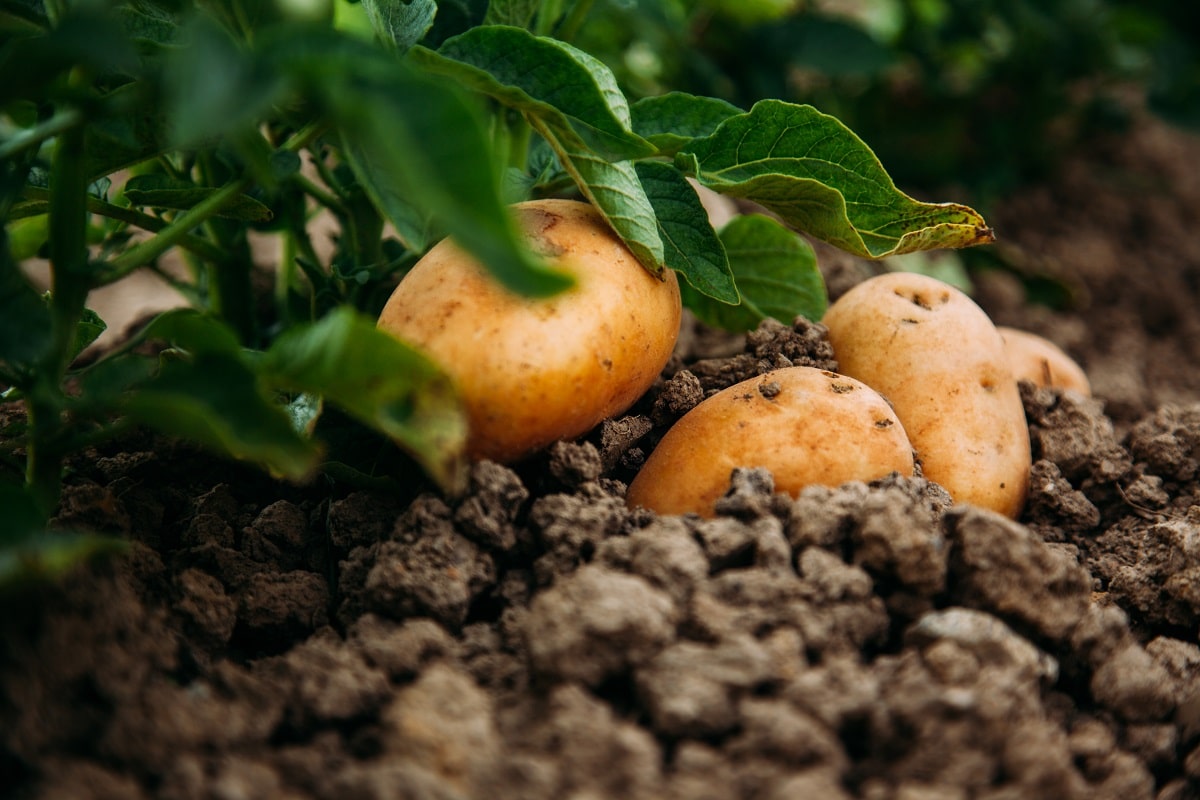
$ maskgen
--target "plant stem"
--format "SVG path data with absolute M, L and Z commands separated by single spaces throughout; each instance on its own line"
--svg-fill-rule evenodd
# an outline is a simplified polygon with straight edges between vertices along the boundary
M 49 254 L 52 274 L 50 300 L 51 342 L 26 401 L 30 436 L 26 467 L 26 484 L 46 515 L 53 514 L 60 494 L 63 451 L 59 442 L 65 428 L 63 382 L 66 371 L 74 354 L 74 342 L 90 288 L 89 262 L 86 239 L 88 178 L 81 155 L 85 150 L 85 130 L 77 126 L 63 131 L 55 141 L 50 180 Z
M 125 206 L 118 206 L 88 194 L 87 201 L 87 208 L 89 212 L 108 218 L 118 220 L 154 233 L 162 232 L 169 224 L 162 219 Z M 188 233 L 179 240 L 178 245 L 208 260 L 219 261 L 225 257 L 225 252 L 208 241 Z M 48 200 L 50 196 L 49 190 L 38 187 L 26 186 L 23 193 L 23 197 L 40 200 Z M 111 283 L 114 279 L 107 272 L 99 279 L 99 286 Z
M 174 219 L 153 237 L 136 245 L 110 261 L 106 275 L 111 282 L 127 275 L 143 265 L 155 259 L 190 235 L 190 231 L 216 215 L 251 184 L 250 178 L 241 178 L 230 182 Z
M 57 113 L 49 119 L 32 128 L 19 132 L 10 139 L 0 144 L 0 161 L 5 161 L 32 147 L 39 147 L 42 143 L 63 133 L 70 128 L 74 127 L 83 121 L 83 115 L 76 109 L 72 108 Z
M 559 26 L 555 34 L 557 38 L 567 42 L 572 41 L 581 28 L 594 3 L 594 0 L 576 0 L 567 16 Z

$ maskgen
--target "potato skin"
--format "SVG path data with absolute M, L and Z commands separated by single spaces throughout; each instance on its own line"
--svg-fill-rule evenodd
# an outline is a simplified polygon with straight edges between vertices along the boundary
M 428 352 L 454 378 L 464 399 L 469 419 L 468 455 L 511 463 L 559 439 L 582 435 L 604 419 L 624 411 L 650 387 L 669 358 L 680 330 L 681 306 L 677 280 L 669 269 L 661 280 L 648 273 L 590 204 L 564 200 L 541 200 L 516 204 L 512 209 L 529 244 L 555 268 L 575 277 L 575 287 L 547 299 L 525 299 L 506 290 L 476 261 L 448 239 L 437 244 L 404 277 L 381 312 L 378 327 Z
M 727 388 L 704 400 L 669 428 L 628 488 L 626 502 L 631 508 L 644 507 L 662 514 L 692 513 L 712 517 L 716 501 L 726 492 L 734 467 L 765 467 L 773 472 L 776 490 L 796 496 L 808 484 L 835 486 L 854 480 L 869 481 L 896 472 L 911 476 L 914 468 L 912 448 L 894 412 L 879 394 L 853 378 L 810 367 L 792 367 L 775 370 Z
M 925 476 L 945 487 L 956 501 L 982 506 L 1014 518 L 1022 511 L 1028 490 L 1031 456 L 1027 425 L 1017 386 L 1000 335 L 986 313 L 961 291 L 936 279 L 914 273 L 889 273 L 858 284 L 830 306 L 823 320 L 840 370 L 877 390 L 891 402 L 917 453 Z
M 1026 331 L 998 325 L 1013 374 L 1017 380 L 1026 380 L 1041 388 L 1051 387 L 1076 391 L 1085 396 L 1091 396 L 1090 381 L 1081 367 L 1056 345 L 1043 337 Z

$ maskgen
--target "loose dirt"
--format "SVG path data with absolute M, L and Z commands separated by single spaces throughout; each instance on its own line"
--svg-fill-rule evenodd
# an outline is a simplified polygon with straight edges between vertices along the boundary
M 417 482 L 401 497 L 325 485 L 289 486 L 145 435 L 117 443 L 76 464 L 57 522 L 125 535 L 133 544 L 129 557 L 84 568 L 59 585 L 7 598 L 0 626 L 0 786 L 18 798 L 639 798 L 939 800 L 1053 798 L 1177 800 L 1200 797 L 1200 368 L 1200 174 L 1180 166 L 1200 162 L 1200 141 L 1148 123 L 1067 163 L 1055 180 L 1003 204 L 992 216 L 1009 263 L 1073 291 L 1075 305 L 1062 311 L 1035 304 L 1011 272 L 979 275 L 975 296 L 997 322 L 1045 334 L 1077 358 L 1088 372 L 1097 397 L 1022 387 L 1035 461 L 1031 497 L 1019 522 L 951 503 L 943 489 L 918 477 L 806 490 L 798 499 L 776 494 L 765 471 L 737 472 L 714 520 L 660 516 L 624 507 L 624 486 L 667 426 L 712 391 L 789 363 L 837 367 L 819 325 L 770 323 L 736 341 L 691 327 L 658 385 L 625 416 L 514 469 L 480 462 L 465 497 L 448 501 Z M 824 265 L 835 296 L 875 267 L 830 256 Z

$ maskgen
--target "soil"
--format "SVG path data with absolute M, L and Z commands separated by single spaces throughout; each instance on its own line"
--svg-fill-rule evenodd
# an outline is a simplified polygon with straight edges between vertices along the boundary
M 402 497 L 327 485 L 291 486 L 145 434 L 123 440 L 75 465 L 57 522 L 125 535 L 133 545 L 128 557 L 88 565 L 61 583 L 8 599 L 0 628 L 0 786 L 17 798 L 639 798 L 939 800 L 1030 798 L 1200 799 L 1200 314 L 1200 171 L 1200 141 L 1148 121 L 1067 161 L 1054 178 L 1003 203 L 991 214 L 1009 264 L 1070 289 L 1075 303 L 1064 311 L 1036 304 L 1011 271 L 978 275 L 975 296 L 997 322 L 1044 334 L 1077 358 L 1093 382 L 1095 398 L 1022 386 L 1035 462 L 1031 498 L 1019 522 L 950 502 L 943 489 L 916 477 L 777 495 L 765 471 L 738 472 L 716 518 L 662 517 L 624 507 L 624 486 L 663 430 L 707 393 L 767 369 L 792 363 L 836 366 L 820 325 L 770 323 L 741 340 L 690 326 L 661 381 L 628 415 L 515 468 L 479 463 L 466 496 L 449 501 L 416 481 Z M 822 251 L 827 280 L 835 296 L 877 267 Z

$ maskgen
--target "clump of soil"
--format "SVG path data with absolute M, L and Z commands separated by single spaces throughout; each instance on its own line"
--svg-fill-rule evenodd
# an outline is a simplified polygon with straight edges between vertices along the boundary
M 1030 502 L 1019 522 L 953 503 L 942 489 L 918 476 L 776 495 L 769 472 L 738 470 L 715 518 L 663 517 L 625 507 L 624 487 L 667 426 L 707 395 L 757 373 L 791 364 L 837 367 L 820 325 L 766 323 L 743 341 L 691 330 L 657 386 L 625 416 L 516 468 L 477 463 L 467 495 L 452 500 L 415 485 L 407 498 L 321 486 L 289 487 L 148 436 L 129 439 L 78 464 L 57 521 L 126 535 L 130 556 L 84 568 L 59 585 L 8 600 L 0 629 L 0 782 L 16 797 L 131 798 L 813 798 L 874 800 L 1048 798 L 1180 800 L 1200 796 L 1200 379 L 1181 365 L 1198 363 L 1195 302 L 1200 256 L 1193 241 L 1200 187 L 1171 165 L 1200 158 L 1200 144 L 1149 124 L 1117 147 L 1069 165 L 1059 182 L 1007 204 L 995 221 L 1016 252 L 1037 252 L 1062 280 L 1087 287 L 1086 304 L 1064 312 L 1031 306 L 1016 282 L 998 273 L 982 279 L 978 298 L 997 320 L 1050 336 L 1085 364 L 1097 397 L 1022 387 L 1035 461 Z M 1141 190 L 1093 168 L 1103 159 L 1142 177 Z M 866 266 L 831 266 L 831 287 Z

